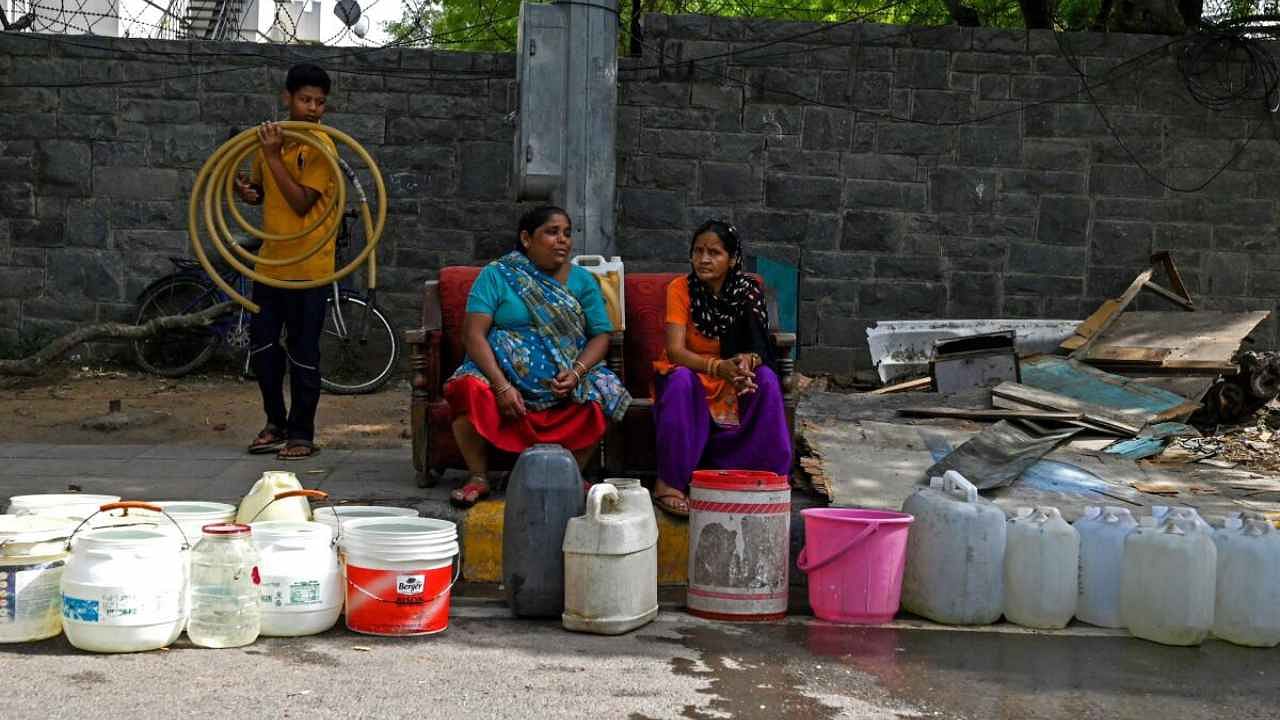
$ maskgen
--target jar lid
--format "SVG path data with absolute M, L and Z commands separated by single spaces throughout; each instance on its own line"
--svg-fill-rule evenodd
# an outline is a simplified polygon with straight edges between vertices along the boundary
M 214 523 L 202 527 L 202 532 L 204 535 L 219 536 L 225 536 L 250 535 L 252 531 L 249 525 L 233 523 Z

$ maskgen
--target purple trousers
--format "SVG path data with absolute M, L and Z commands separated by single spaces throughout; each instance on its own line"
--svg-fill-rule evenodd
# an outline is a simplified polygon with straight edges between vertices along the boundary
M 696 373 L 687 368 L 681 367 L 655 379 L 657 399 L 653 411 L 656 427 L 657 466 L 659 479 L 675 489 L 686 492 L 695 468 L 770 471 L 787 477 L 791 469 L 792 453 L 781 388 L 777 375 L 766 366 L 756 370 L 757 391 L 739 398 L 739 426 L 720 426 L 712 421 L 705 390 Z

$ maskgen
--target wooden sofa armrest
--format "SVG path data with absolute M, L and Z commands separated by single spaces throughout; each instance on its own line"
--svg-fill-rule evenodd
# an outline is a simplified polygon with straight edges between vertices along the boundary
M 418 473 L 420 486 L 425 486 L 430 470 L 426 463 L 430 443 L 428 423 L 430 406 L 441 398 L 441 347 L 443 332 L 437 281 L 426 281 L 423 286 L 422 301 L 422 326 L 405 332 L 404 337 L 408 349 L 411 373 L 411 424 L 414 466 Z
M 605 362 L 607 367 L 611 370 L 621 379 L 625 380 L 624 337 L 624 333 L 620 332 L 611 333 L 609 345 L 606 355 Z
M 795 388 L 793 349 L 797 341 L 797 335 L 791 332 L 773 331 L 770 335 L 770 341 L 773 346 L 779 372 L 779 378 L 785 396 L 790 396 Z

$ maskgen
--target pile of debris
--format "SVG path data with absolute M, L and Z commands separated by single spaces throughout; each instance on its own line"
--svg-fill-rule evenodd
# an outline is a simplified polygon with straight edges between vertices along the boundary
M 956 469 L 1002 505 L 1052 504 L 1072 518 L 1089 505 L 1121 503 L 1136 506 L 1187 504 L 1215 514 L 1246 509 L 1280 513 L 1280 492 L 1269 496 L 1275 507 L 1255 498 L 1280 489 L 1280 480 L 1249 472 L 1280 470 L 1280 433 L 1271 429 L 1267 407 L 1280 389 L 1280 355 L 1243 351 L 1242 346 L 1270 313 L 1209 311 L 1196 308 L 1168 254 L 1160 253 L 1119 298 L 1107 301 L 1091 316 L 1060 335 L 1055 354 L 1029 354 L 1016 329 L 1000 327 L 1001 321 L 982 321 L 982 332 L 963 336 L 956 321 L 937 328 L 927 360 L 928 376 L 857 395 L 809 394 L 799 408 L 802 462 L 816 490 L 838 504 L 896 508 L 926 478 Z M 911 341 L 898 344 L 875 329 L 880 347 L 918 346 L 916 352 L 894 356 L 893 372 L 901 372 L 907 358 L 918 361 L 921 326 L 910 327 Z M 1129 309 L 1144 291 L 1179 308 L 1173 312 Z M 1250 429 L 1217 435 L 1219 426 L 1246 420 Z M 1035 342 L 1043 346 L 1048 326 L 1041 326 Z M 1167 286 L 1152 281 L 1163 270 Z

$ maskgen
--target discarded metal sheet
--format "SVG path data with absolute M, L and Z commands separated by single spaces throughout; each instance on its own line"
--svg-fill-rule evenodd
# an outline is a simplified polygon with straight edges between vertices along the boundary
M 1040 356 L 1023 361 L 1021 384 L 1095 406 L 1101 407 L 1141 425 L 1185 418 L 1199 408 L 1199 404 L 1174 393 L 1091 367 L 1077 361 L 1054 356 Z M 1054 408 L 1067 411 L 1073 408 Z
M 1105 448 L 1104 452 L 1131 460 L 1139 460 L 1162 455 L 1172 438 L 1187 437 L 1199 437 L 1200 432 L 1190 425 L 1173 422 L 1165 422 L 1147 426 L 1142 430 L 1139 437 L 1116 442 Z
M 1160 455 L 1164 450 L 1168 441 L 1164 438 L 1141 437 L 1118 441 L 1107 447 L 1104 452 L 1131 460 L 1143 459 Z
M 935 390 L 941 393 L 949 393 L 984 387 L 991 387 L 1006 381 L 1019 382 L 1019 359 L 1015 347 L 1015 334 L 1012 330 L 979 335 L 946 339 L 935 341 L 930 368 L 930 372 Z
M 927 470 L 928 477 L 940 476 L 948 470 L 954 470 L 962 474 L 981 490 L 988 490 L 1012 484 L 1022 473 L 1059 445 L 1077 433 L 1079 429 L 1053 432 L 1046 434 L 1030 431 L 1011 422 L 1002 420 L 969 439 Z
M 1074 333 L 1079 321 L 1063 319 L 1038 320 L 998 319 L 961 320 L 880 321 L 866 331 L 872 361 L 878 372 L 882 382 L 890 383 L 900 378 L 927 374 L 934 342 L 940 339 L 960 337 L 1005 331 L 1014 331 L 1017 352 L 1021 355 L 1051 352 Z

